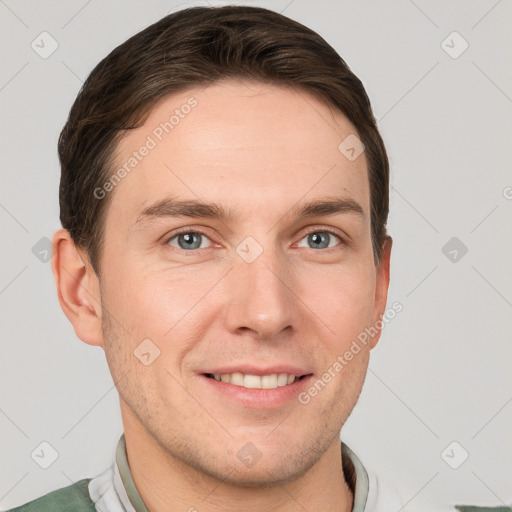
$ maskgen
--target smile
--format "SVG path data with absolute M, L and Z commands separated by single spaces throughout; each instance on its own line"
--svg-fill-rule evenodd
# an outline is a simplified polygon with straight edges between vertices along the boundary
M 246 374 L 235 372 L 236 373 L 216 374 L 206 373 L 206 377 L 234 385 L 250 389 L 274 389 L 292 384 L 304 377 L 286 373 L 277 373 L 261 376 L 250 374 Z

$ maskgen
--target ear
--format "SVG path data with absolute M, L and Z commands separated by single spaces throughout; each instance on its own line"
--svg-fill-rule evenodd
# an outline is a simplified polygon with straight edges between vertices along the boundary
M 380 261 L 376 269 L 377 271 L 376 278 L 374 310 L 373 321 L 373 325 L 379 325 L 385 312 L 390 278 L 390 260 L 392 244 L 392 238 L 388 235 L 383 243 Z M 370 347 L 373 349 L 379 341 L 382 329 L 377 329 L 377 334 L 371 338 Z
M 60 229 L 54 234 L 53 241 L 52 269 L 55 280 L 59 302 L 63 311 L 73 326 L 76 334 L 82 341 L 91 345 L 103 346 L 103 338 L 101 326 L 101 302 L 99 280 L 88 259 L 84 252 L 76 246 L 68 231 L 64 229 Z

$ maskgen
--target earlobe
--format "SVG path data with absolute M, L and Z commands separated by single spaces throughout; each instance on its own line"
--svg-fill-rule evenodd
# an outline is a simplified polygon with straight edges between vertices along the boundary
M 53 243 L 52 269 L 55 280 L 59 302 L 63 311 L 73 326 L 76 334 L 81 340 L 88 344 L 102 346 L 103 340 L 101 326 L 101 301 L 98 278 L 84 252 L 76 246 L 68 231 L 64 229 L 60 229 L 54 234 Z
M 390 262 L 392 243 L 392 238 L 387 236 L 382 246 L 382 250 L 380 262 L 376 268 L 375 301 L 373 324 L 374 326 L 379 327 L 377 334 L 371 339 L 370 346 L 373 350 L 380 338 L 382 325 L 382 318 L 386 310 L 387 297 L 390 279 Z

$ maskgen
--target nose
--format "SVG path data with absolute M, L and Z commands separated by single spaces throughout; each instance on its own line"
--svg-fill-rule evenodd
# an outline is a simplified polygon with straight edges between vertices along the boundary
M 249 332 L 258 339 L 274 339 L 282 332 L 296 328 L 295 324 L 298 318 L 297 300 L 293 292 L 293 283 L 284 263 L 280 261 L 277 255 L 268 255 L 264 252 L 257 260 L 250 263 L 238 261 L 230 275 L 230 282 L 225 284 L 232 290 L 228 293 L 231 298 L 227 303 L 227 310 L 225 316 L 226 327 L 231 333 L 240 334 Z

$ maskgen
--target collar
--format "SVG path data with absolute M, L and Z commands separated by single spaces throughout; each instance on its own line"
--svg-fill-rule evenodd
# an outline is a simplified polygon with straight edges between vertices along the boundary
M 114 476 L 114 486 L 119 497 L 125 506 L 126 507 L 125 501 L 128 500 L 128 504 L 131 508 L 126 508 L 127 512 L 149 512 L 140 495 L 134 483 L 128 463 L 126 451 L 125 437 L 123 432 L 118 443 L 116 451 L 116 462 L 114 472 L 120 477 L 116 479 Z
M 149 512 L 140 495 L 135 485 L 129 468 L 126 451 L 125 437 L 123 432 L 117 446 L 114 468 L 114 486 L 116 493 L 126 512 Z M 354 500 L 352 512 L 364 512 L 368 498 L 369 486 L 369 480 L 368 475 L 362 463 L 352 450 L 342 442 L 342 464 L 344 476 L 354 495 Z

